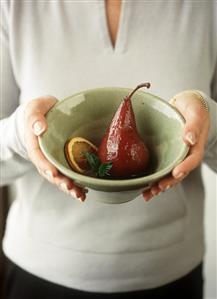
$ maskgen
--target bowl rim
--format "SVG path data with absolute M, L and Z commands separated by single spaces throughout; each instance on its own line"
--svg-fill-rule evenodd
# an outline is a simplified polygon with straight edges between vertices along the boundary
M 155 181 L 169 173 L 177 165 L 182 161 L 187 154 L 189 150 L 189 146 L 183 141 L 182 148 L 179 154 L 176 159 L 165 168 L 159 171 L 149 175 L 134 178 L 122 179 L 105 179 L 92 177 L 80 174 L 64 166 L 55 159 L 50 153 L 46 151 L 46 146 L 43 142 L 43 134 L 38 139 L 40 148 L 47 159 L 50 162 L 61 172 L 74 180 L 76 180 L 85 184 L 86 183 L 94 185 L 97 187 L 103 187 L 101 186 L 110 187 L 122 187 L 126 185 L 129 187 L 133 187 L 136 185 L 147 184 L 147 183 Z M 66 101 L 74 97 L 87 93 L 96 91 L 111 90 L 117 89 L 122 90 L 132 90 L 132 88 L 123 87 L 119 87 L 104 87 L 88 89 L 74 94 L 66 97 L 59 101 L 50 109 L 46 115 L 46 119 L 50 113 L 61 105 Z M 183 128 L 185 124 L 185 120 L 182 114 L 173 106 L 165 100 L 151 93 L 139 90 L 136 94 L 146 94 L 158 100 L 171 109 L 172 109 L 181 122 Z

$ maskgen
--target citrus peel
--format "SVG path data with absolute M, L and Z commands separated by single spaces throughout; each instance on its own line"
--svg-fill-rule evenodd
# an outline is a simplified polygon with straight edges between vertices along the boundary
M 85 153 L 92 153 L 97 154 L 98 148 L 92 143 L 86 139 L 82 137 L 74 137 L 67 141 L 64 148 L 66 157 L 69 164 L 73 170 L 79 173 L 84 174 L 90 170 L 91 169 L 86 157 Z

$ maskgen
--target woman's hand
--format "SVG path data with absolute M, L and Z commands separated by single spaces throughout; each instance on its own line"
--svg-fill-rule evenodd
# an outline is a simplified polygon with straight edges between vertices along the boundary
M 173 99 L 175 99 L 172 103 L 178 111 L 182 114 L 186 121 L 184 130 L 183 137 L 184 142 L 190 146 L 190 149 L 187 157 L 178 165 L 174 168 L 171 174 L 152 186 L 149 190 L 143 192 L 143 196 L 146 201 L 150 200 L 154 196 L 158 195 L 162 192 L 172 187 L 183 180 L 192 170 L 199 166 L 202 161 L 204 154 L 204 149 L 207 141 L 210 123 L 209 113 L 202 101 L 200 96 L 197 92 L 189 91 L 185 91 L 176 95 Z
M 56 185 L 60 189 L 66 193 L 71 195 L 77 198 L 82 201 L 86 200 L 85 199 L 85 193 L 88 191 L 82 188 L 75 185 L 72 180 L 58 172 L 58 170 L 46 159 L 41 150 L 39 146 L 38 137 L 46 131 L 47 127 L 47 123 L 45 117 L 46 114 L 52 107 L 57 101 L 57 99 L 51 96 L 45 96 L 33 100 L 29 102 L 25 110 L 25 136 L 27 152 L 30 159 L 37 169 L 39 173 L 51 183 Z

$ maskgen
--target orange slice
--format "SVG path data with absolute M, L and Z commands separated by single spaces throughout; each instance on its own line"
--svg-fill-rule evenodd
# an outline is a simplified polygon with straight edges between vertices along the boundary
M 80 137 L 75 137 L 66 142 L 65 147 L 65 154 L 68 162 L 72 169 L 77 172 L 84 174 L 86 172 L 91 169 L 89 164 L 85 156 L 85 152 L 97 153 L 97 147 L 89 141 L 84 138 Z

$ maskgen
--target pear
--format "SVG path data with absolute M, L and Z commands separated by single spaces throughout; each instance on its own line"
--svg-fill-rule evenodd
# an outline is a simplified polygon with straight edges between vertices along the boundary
M 110 171 L 110 175 L 115 178 L 130 178 L 130 177 L 142 175 L 146 169 L 149 161 L 150 156 L 149 151 L 143 140 L 139 135 L 137 130 L 135 116 L 133 111 L 131 99 L 133 95 L 139 88 L 144 87 L 149 88 L 151 83 L 144 83 L 137 86 L 121 103 L 103 137 L 100 145 L 98 149 L 98 157 L 102 163 L 112 162 L 112 167 Z

